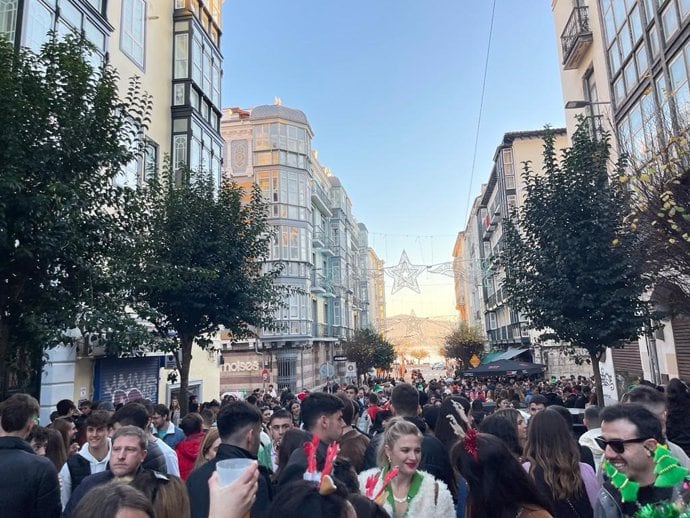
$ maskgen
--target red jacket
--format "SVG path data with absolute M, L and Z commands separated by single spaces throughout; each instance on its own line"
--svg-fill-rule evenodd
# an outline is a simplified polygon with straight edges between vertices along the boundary
M 197 455 L 205 435 L 202 431 L 198 433 L 188 436 L 174 447 L 177 454 L 181 479 L 186 481 L 190 473 L 192 472 Z

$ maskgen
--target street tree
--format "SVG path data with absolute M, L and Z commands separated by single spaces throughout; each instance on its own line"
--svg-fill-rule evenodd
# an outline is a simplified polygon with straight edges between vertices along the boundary
M 505 223 L 502 261 L 506 274 L 504 289 L 513 308 L 523 313 L 530 321 L 533 328 L 543 330 L 570 346 L 586 348 L 593 367 L 599 404 L 604 401 L 599 364 L 601 356 L 607 347 L 622 347 L 639 336 L 649 318 L 646 305 L 640 298 L 648 285 L 635 255 L 635 236 L 624 220 L 629 211 L 629 193 L 616 181 L 609 181 L 607 166 L 610 150 L 608 133 L 591 134 L 585 120 L 581 120 L 572 138 L 572 146 L 564 150 L 560 159 L 555 151 L 553 134 L 547 134 L 544 139 L 544 166 L 541 174 L 533 171 L 529 163 L 525 163 L 523 174 L 525 197 L 524 203 Z M 620 175 L 626 164 L 621 159 L 614 174 Z
M 658 301 L 674 309 L 687 309 L 690 293 L 690 138 L 687 110 L 677 115 L 676 125 L 669 119 L 665 110 L 657 113 L 654 136 L 644 150 L 633 148 L 628 140 L 620 142 L 629 159 L 629 167 L 622 171 L 618 178 L 631 192 L 631 206 L 627 222 L 638 237 L 638 249 L 642 252 L 646 268 L 657 277 L 657 285 L 664 283 L 674 288 L 663 290 L 667 297 Z
M 147 230 L 139 241 L 138 281 L 133 292 L 133 308 L 141 318 L 153 325 L 161 347 L 175 353 L 180 385 L 179 403 L 183 414 L 187 412 L 189 372 L 194 342 L 204 349 L 212 348 L 212 336 L 223 329 L 230 332 L 234 339 L 255 337 L 260 329 L 276 327 L 275 315 L 294 289 L 274 283 L 282 268 L 282 263 L 270 261 L 269 253 L 274 231 L 267 220 L 268 208 L 257 185 L 247 192 L 235 184 L 226 182 L 219 189 L 210 173 L 179 168 L 174 171 L 169 165 L 151 176 L 145 193 L 149 217 Z
M 429 353 L 426 349 L 419 347 L 418 347 L 411 349 L 409 352 L 410 356 L 411 356 L 416 359 L 418 364 L 420 363 L 422 359 L 429 357 Z
M 444 358 L 455 359 L 461 362 L 464 368 L 468 368 L 470 364 L 470 359 L 476 354 L 479 358 L 483 354 L 485 341 L 481 328 L 477 326 L 472 326 L 463 321 L 459 323 L 458 327 L 445 337 L 443 351 Z
M 369 329 L 360 329 L 355 331 L 353 338 L 342 343 L 343 350 L 349 361 L 356 362 L 357 366 L 359 372 L 366 372 L 373 368 L 385 370 L 390 370 L 395 358 L 395 348 L 389 341 L 384 338 L 382 334 Z
M 131 236 L 137 233 L 139 219 L 134 192 L 113 182 L 123 167 L 134 158 L 141 133 L 147 126 L 152 100 L 134 81 L 123 99 L 118 94 L 118 75 L 107 62 L 96 70 L 89 64 L 90 44 L 74 35 L 58 42 L 53 35 L 37 54 L 25 49 L 16 48 L 0 37 L 0 159 L 2 166 L 0 177 L 0 398 L 6 395 L 8 385 L 24 389 L 41 371 L 45 350 L 86 332 L 137 328 L 135 318 L 124 310 L 127 287 L 123 264 L 131 260 Z

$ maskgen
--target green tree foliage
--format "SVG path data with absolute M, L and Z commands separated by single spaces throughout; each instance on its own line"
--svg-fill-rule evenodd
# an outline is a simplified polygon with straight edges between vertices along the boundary
M 556 156 L 553 135 L 547 135 L 544 140 L 544 166 L 542 175 L 532 171 L 528 162 L 524 167 L 525 201 L 511 220 L 506 221 L 502 259 L 506 272 L 504 287 L 512 306 L 526 315 L 535 329 L 551 330 L 558 339 L 587 350 L 593 365 L 599 401 L 603 401 L 599 363 L 601 353 L 608 347 L 623 347 L 627 341 L 636 340 L 648 319 L 645 305 L 640 298 L 646 286 L 634 253 L 634 237 L 624 219 L 629 212 L 629 195 L 619 182 L 609 182 L 607 167 L 609 156 L 609 139 L 607 134 L 592 139 L 586 121 L 581 121 L 572 138 L 572 147 L 563 151 L 561 159 Z M 618 163 L 618 172 L 622 171 L 625 163 Z
M 357 362 L 357 368 L 360 373 L 369 371 L 372 367 L 384 370 L 390 370 L 395 358 L 395 350 L 393 345 L 383 337 L 383 335 L 370 329 L 361 329 L 355 331 L 353 338 L 351 340 L 343 342 L 343 350 L 349 361 Z
M 461 361 L 465 368 L 469 368 L 470 364 L 469 362 L 473 355 L 480 357 L 484 351 L 484 346 L 485 340 L 482 331 L 479 327 L 470 325 L 463 321 L 449 335 L 445 337 L 443 351 L 444 357 Z
M 113 180 L 124 165 L 134 158 L 136 136 L 147 126 L 151 100 L 134 81 L 125 100 L 118 97 L 117 74 L 107 63 L 95 71 L 86 59 L 91 47 L 83 40 L 69 37 L 60 42 L 52 38 L 38 54 L 14 47 L 0 38 L 0 184 L 0 397 L 5 394 L 8 385 L 21 386 L 41 371 L 44 349 L 69 340 L 65 330 L 77 328 L 83 332 L 131 328 L 136 327 L 134 320 L 123 310 L 126 287 L 122 264 L 129 256 L 130 236 L 137 232 L 138 218 L 133 191 L 113 185 Z
M 255 336 L 255 330 L 275 325 L 274 314 L 284 303 L 285 297 L 290 291 L 288 287 L 274 284 L 283 265 L 267 261 L 274 230 L 267 221 L 267 206 L 257 185 L 248 194 L 234 184 L 227 183 L 218 191 L 209 173 L 181 170 L 175 174 L 168 168 L 151 178 L 146 194 L 150 216 L 148 232 L 141 236 L 138 268 L 139 278 L 136 286 L 133 307 L 139 315 L 153 325 L 158 336 L 171 352 L 181 351 L 181 361 L 178 366 L 180 378 L 180 404 L 184 414 L 187 409 L 188 377 L 194 341 L 204 349 L 210 346 L 210 335 L 222 329 L 228 330 L 237 338 Z M 242 203 L 246 193 L 249 200 Z

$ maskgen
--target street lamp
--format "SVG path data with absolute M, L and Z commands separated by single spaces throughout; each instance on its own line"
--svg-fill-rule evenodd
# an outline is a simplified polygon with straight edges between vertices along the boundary
M 605 101 L 601 102 L 597 101 L 577 100 L 570 100 L 572 101 L 567 101 L 565 105 L 565 109 L 574 109 L 583 108 L 595 105 L 599 105 L 610 104 L 610 101 Z

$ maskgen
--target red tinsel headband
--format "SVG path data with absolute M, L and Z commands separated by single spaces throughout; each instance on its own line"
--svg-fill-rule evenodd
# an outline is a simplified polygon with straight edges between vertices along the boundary
M 475 461 L 479 461 L 477 445 L 477 441 L 478 435 L 477 431 L 473 428 L 469 428 L 466 434 L 465 438 L 463 442 L 463 446 L 465 450 Z

